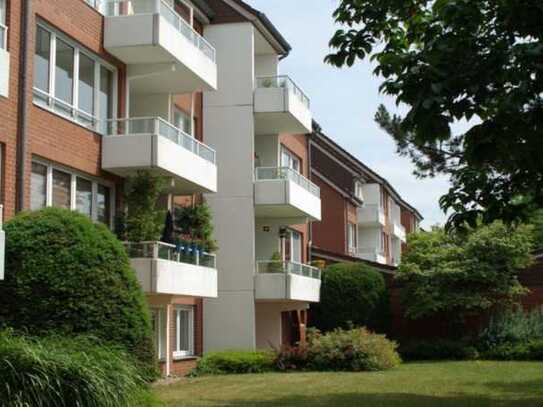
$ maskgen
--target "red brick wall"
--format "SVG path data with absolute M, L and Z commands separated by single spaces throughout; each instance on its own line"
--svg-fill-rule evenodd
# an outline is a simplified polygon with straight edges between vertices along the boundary
M 321 222 L 312 222 L 312 238 L 314 246 L 328 251 L 341 254 L 345 254 L 347 245 L 346 238 L 346 205 L 345 198 L 334 189 L 327 183 L 314 175 L 311 180 L 321 188 Z

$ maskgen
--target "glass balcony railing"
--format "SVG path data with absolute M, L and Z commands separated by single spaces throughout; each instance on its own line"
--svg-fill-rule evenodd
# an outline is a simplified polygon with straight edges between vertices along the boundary
M 191 152 L 214 164 L 216 163 L 216 151 L 207 146 L 165 120 L 159 117 L 145 117 L 143 118 L 113 119 L 107 121 L 107 126 L 105 133 L 107 136 L 126 135 L 124 136 L 141 135 L 153 135 L 157 134 L 167 138 Z
M 8 50 L 7 49 L 7 34 L 8 30 L 6 26 L 0 23 L 0 49 Z
M 260 77 L 256 78 L 256 88 L 284 88 L 289 92 L 297 97 L 309 110 L 310 106 L 310 100 L 301 89 L 287 76 L 284 75 L 280 76 Z
M 137 243 L 125 242 L 125 247 L 130 258 L 141 258 L 166 260 L 179 263 L 183 263 L 216 269 L 216 255 L 199 250 L 196 246 L 189 243 L 182 243 L 175 245 L 162 242 L 141 242 Z
M 294 169 L 286 167 L 259 167 L 255 169 L 255 181 L 262 181 L 285 180 L 291 180 L 314 195 L 320 198 L 320 188 Z
M 95 3 L 101 3 L 97 8 L 103 10 L 104 15 L 109 16 L 126 16 L 148 14 L 159 14 L 167 21 L 181 34 L 188 40 L 207 57 L 214 62 L 216 61 L 216 52 L 214 47 L 197 32 L 194 29 L 189 23 L 178 14 L 169 2 L 162 0 L 91 0 Z
M 300 263 L 288 261 L 276 261 L 270 260 L 268 261 L 257 261 L 257 273 L 268 274 L 294 274 L 298 275 L 312 278 L 321 280 L 321 270 L 316 267 Z
M 385 257 L 385 253 L 383 249 L 372 247 L 364 247 L 356 249 L 356 253 L 359 257 L 370 256 L 375 257 L 373 258 L 381 257 Z

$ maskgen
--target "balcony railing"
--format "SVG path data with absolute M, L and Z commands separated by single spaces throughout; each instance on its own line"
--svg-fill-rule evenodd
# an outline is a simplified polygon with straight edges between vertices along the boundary
M 291 180 L 317 197 L 320 197 L 320 188 L 298 172 L 288 167 L 259 167 L 255 169 L 255 181 Z
M 310 100 L 300 88 L 287 76 L 283 75 L 284 76 L 280 76 L 260 77 L 256 78 L 256 84 L 257 88 L 282 88 L 287 89 L 291 93 L 297 97 L 309 110 L 310 106 Z
M 180 16 L 170 4 L 164 0 L 104 0 L 100 3 L 104 5 L 97 8 L 102 8 L 105 16 L 126 16 L 148 14 L 159 14 L 167 21 L 181 34 L 206 56 L 215 63 L 216 59 L 216 51 L 214 47 L 197 32 L 194 29 L 187 21 Z M 98 0 L 94 1 L 98 4 Z
M 8 28 L 4 25 L 0 23 L 0 49 L 8 50 L 7 49 L 7 38 Z
M 106 135 L 110 136 L 121 135 L 129 136 L 136 135 L 160 135 L 167 138 L 177 144 L 215 165 L 216 159 L 216 151 L 200 142 L 186 133 L 182 130 L 174 126 L 165 120 L 159 117 L 144 117 L 142 118 L 114 119 L 107 122 Z
M 183 263 L 216 269 L 216 255 L 202 251 L 189 243 L 183 243 L 176 245 L 160 242 L 138 242 L 140 243 L 124 242 L 129 258 L 142 258 L 166 260 L 179 263 Z
M 356 252 L 358 256 L 368 255 L 385 257 L 385 253 L 383 249 L 371 247 L 364 247 L 356 249 Z
M 319 268 L 304 264 L 288 261 L 274 261 L 270 260 L 268 261 L 257 261 L 257 273 L 270 274 L 294 274 L 312 278 L 321 280 L 321 271 Z

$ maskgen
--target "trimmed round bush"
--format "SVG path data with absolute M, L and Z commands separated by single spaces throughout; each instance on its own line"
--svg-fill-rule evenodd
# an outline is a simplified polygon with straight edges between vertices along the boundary
M 104 345 L 92 338 L 63 338 L 59 337 L 33 338 L 17 336 L 7 332 L 0 332 L 0 399 L 3 405 L 18 407 L 29 406 L 56 406 L 121 407 L 147 406 L 152 404 L 153 397 L 146 387 L 144 379 L 130 357 L 122 350 Z
M 0 281 L 0 326 L 9 327 L 33 336 L 42 336 L 52 334 L 73 336 L 90 335 L 107 342 L 120 345 L 136 357 L 149 374 L 156 372 L 156 364 L 149 313 L 145 298 L 130 264 L 124 247 L 104 225 L 94 223 L 84 215 L 58 208 L 49 208 L 39 211 L 21 213 L 5 224 L 6 240 L 6 270 L 5 281 Z
M 380 272 L 363 263 L 340 263 L 329 266 L 324 270 L 322 275 L 321 298 L 320 303 L 312 307 L 314 311 L 313 323 L 318 329 L 325 332 L 338 328 L 347 328 L 352 325 L 357 326 L 364 326 L 381 332 L 386 331 L 390 319 L 389 314 L 389 303 L 388 292 L 384 278 Z

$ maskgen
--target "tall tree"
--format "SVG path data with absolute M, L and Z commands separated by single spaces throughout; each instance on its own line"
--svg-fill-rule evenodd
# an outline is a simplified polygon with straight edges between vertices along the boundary
M 439 200 L 443 209 L 453 211 L 448 225 L 475 224 L 481 219 L 488 224 L 495 219 L 511 221 L 528 217 L 534 207 L 543 207 L 543 26 L 543 1 L 530 0 L 342 0 L 334 14 L 336 22 L 343 25 L 329 42 L 334 51 L 325 58 L 327 62 L 338 67 L 352 66 L 356 60 L 370 58 L 376 65 L 374 73 L 384 79 L 379 89 L 410 109 L 405 116 L 392 115 L 381 105 L 375 119 L 395 140 L 400 154 L 410 157 L 416 166 L 416 175 L 424 177 L 446 174 L 451 177 L 451 189 Z M 468 121 L 468 130 L 454 135 L 451 126 L 461 120 Z

